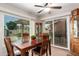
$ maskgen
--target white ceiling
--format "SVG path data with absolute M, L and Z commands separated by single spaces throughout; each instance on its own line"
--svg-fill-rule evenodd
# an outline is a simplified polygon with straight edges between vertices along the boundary
M 38 17 L 42 17 L 49 16 L 52 14 L 52 15 L 60 13 L 69 12 L 71 12 L 73 9 L 78 8 L 79 8 L 79 3 L 53 3 L 52 7 L 53 6 L 62 6 L 62 9 L 57 10 L 59 9 L 51 9 L 51 14 L 47 14 L 49 13 L 44 11 L 39 14 L 40 13 L 36 13 L 40 10 L 44 8 L 36 7 L 33 5 L 44 5 L 46 3 L 9 3 L 9 5 L 22 9 L 22 10 L 27 12 L 32 15 L 34 15 Z

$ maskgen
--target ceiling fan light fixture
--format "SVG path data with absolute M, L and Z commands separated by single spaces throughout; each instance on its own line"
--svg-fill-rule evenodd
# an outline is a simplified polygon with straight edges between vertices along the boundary
M 48 12 L 50 11 L 50 8 L 44 8 L 46 9 L 43 11 Z

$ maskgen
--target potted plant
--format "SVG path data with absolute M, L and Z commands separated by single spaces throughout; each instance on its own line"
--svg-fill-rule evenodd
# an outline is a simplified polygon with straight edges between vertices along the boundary
M 35 44 L 36 42 L 36 36 L 34 35 L 31 36 L 32 42 L 32 44 Z

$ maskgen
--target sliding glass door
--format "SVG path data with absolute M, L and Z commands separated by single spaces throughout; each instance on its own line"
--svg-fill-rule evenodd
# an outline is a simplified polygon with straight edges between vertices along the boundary
M 67 37 L 66 32 L 67 34 L 66 29 L 66 19 L 57 19 L 59 20 L 55 20 L 54 23 L 54 45 L 63 47 L 67 47 Z
M 51 44 L 55 46 L 63 47 L 67 48 L 67 34 L 66 36 L 67 33 L 66 28 L 67 30 L 66 25 L 66 18 L 62 18 L 60 19 L 59 19 L 51 21 L 46 21 L 45 24 L 45 32 L 48 32 L 49 33 L 49 37 L 51 41 Z

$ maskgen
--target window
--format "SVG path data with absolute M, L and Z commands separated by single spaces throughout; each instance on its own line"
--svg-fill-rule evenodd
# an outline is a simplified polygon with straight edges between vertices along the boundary
M 29 21 L 15 17 L 7 15 L 5 15 L 4 18 L 4 36 L 8 36 L 12 38 L 11 39 L 13 42 L 17 40 L 20 40 L 22 38 L 22 34 L 26 32 L 27 33 L 29 33 Z

